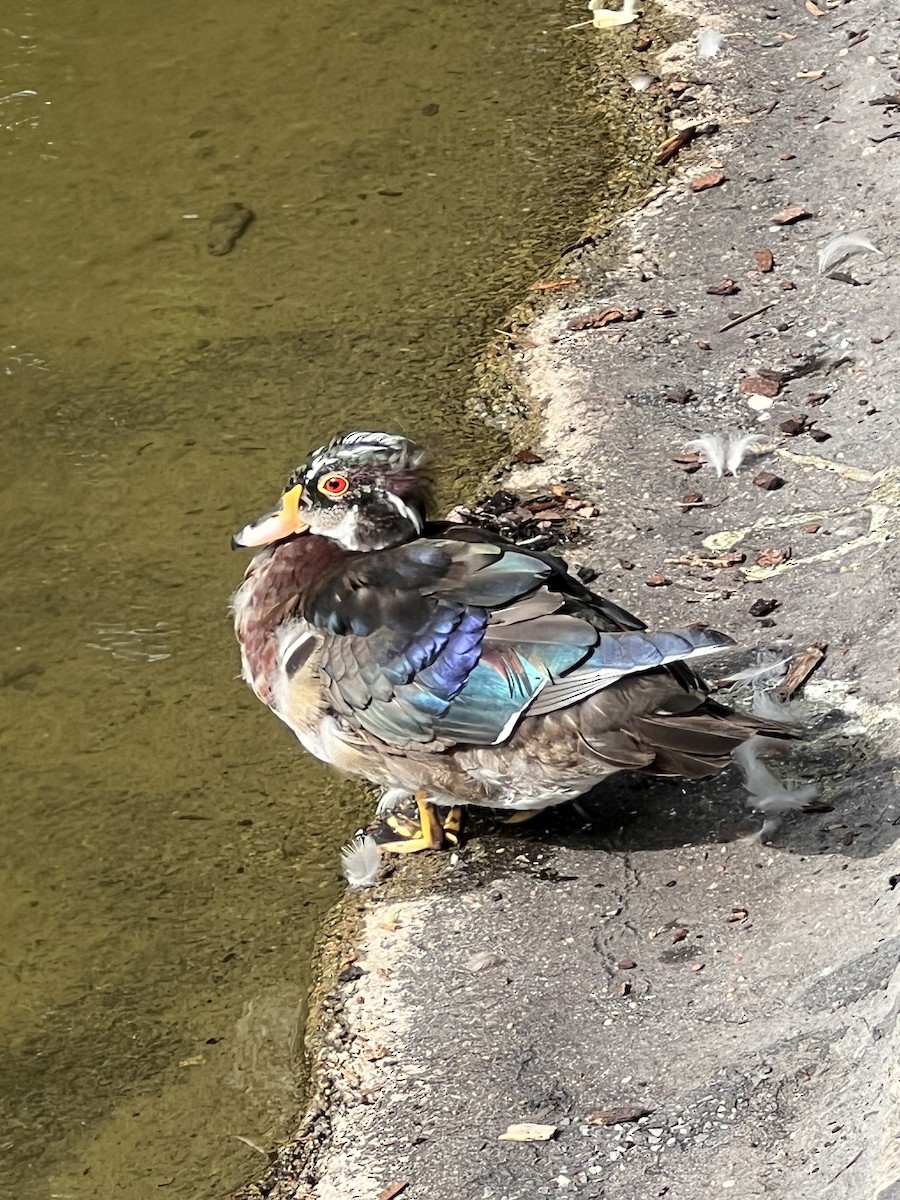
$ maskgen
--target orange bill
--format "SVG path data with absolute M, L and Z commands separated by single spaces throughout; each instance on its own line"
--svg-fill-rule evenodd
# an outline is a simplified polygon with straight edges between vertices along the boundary
M 300 516 L 299 509 L 303 491 L 302 485 L 296 484 L 285 491 L 276 507 L 255 521 L 247 525 L 232 537 L 232 548 L 249 548 L 269 545 L 295 534 L 305 532 L 308 527 Z

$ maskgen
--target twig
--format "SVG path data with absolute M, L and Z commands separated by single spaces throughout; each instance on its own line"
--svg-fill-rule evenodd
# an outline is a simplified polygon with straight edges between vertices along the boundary
M 762 314 L 779 302 L 773 301 L 755 310 L 741 315 L 731 320 L 719 329 L 720 334 L 725 332 L 757 316 Z
M 828 1184 L 834 1183 L 840 1175 L 854 1165 L 862 1156 L 864 1152 L 864 1147 L 847 1163 L 842 1167 L 838 1171 L 828 1182 Z

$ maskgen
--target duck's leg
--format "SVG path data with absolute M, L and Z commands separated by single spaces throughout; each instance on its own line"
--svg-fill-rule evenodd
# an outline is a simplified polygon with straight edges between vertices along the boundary
M 459 845 L 462 828 L 464 824 L 465 812 L 464 806 L 457 805 L 450 808 L 442 818 L 442 824 L 444 840 L 451 848 Z
M 391 853 L 414 853 L 421 850 L 440 849 L 444 842 L 444 827 L 436 807 L 427 801 L 425 792 L 420 790 L 415 793 L 415 800 L 417 813 L 415 818 L 401 810 L 392 812 L 384 818 L 383 824 L 389 831 L 383 840 L 376 832 L 375 836 L 383 851 Z M 397 836 L 391 838 L 391 833 Z

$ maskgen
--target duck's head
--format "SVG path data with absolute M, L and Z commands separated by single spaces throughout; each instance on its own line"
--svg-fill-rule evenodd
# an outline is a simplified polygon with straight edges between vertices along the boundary
M 422 456 L 410 442 L 402 436 L 380 432 L 355 432 L 338 435 L 330 444 L 312 452 L 304 464 L 291 475 L 277 507 L 246 526 L 231 539 L 233 548 L 266 546 L 308 533 L 333 539 L 349 550 L 376 550 L 405 543 L 421 533 L 425 520 L 428 486 L 420 468 Z

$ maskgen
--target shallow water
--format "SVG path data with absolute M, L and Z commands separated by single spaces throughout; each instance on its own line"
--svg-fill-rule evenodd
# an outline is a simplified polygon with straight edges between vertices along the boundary
M 6 532 L 0 701 L 5 777 L 2 806 L 8 849 L 0 906 L 8 921 L 0 954 L 0 1160 L 16 1197 L 217 1197 L 265 1162 L 241 1137 L 268 1148 L 289 1111 L 312 941 L 319 917 L 338 892 L 337 850 L 367 812 L 364 794 L 301 758 L 290 737 L 236 680 L 237 658 L 224 606 L 245 562 L 227 551 L 230 533 L 273 501 L 290 466 L 337 427 L 389 424 L 439 447 L 438 476 L 445 502 L 470 485 L 498 449 L 461 411 L 475 356 L 507 306 L 567 239 L 604 166 L 602 139 L 584 138 L 567 78 L 573 42 L 562 30 L 584 7 L 458 0 L 453 4 L 159 1 L 150 7 L 11 0 L 0 27 L 0 132 L 3 306 L 0 312 L 0 504 Z M 246 204 L 257 218 L 228 256 L 211 256 L 205 244 L 210 217 L 227 200 Z

